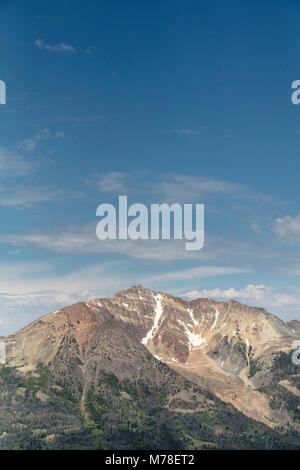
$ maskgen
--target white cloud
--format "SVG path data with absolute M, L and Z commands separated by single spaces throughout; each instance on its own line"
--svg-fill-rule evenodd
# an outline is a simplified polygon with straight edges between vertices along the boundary
M 273 226 L 273 232 L 280 238 L 285 238 L 297 241 L 300 241 L 300 213 L 298 216 L 292 217 L 288 215 L 282 218 L 278 218 L 274 221 Z
M 188 200 L 192 198 L 198 201 L 208 194 L 240 194 L 245 192 L 246 187 L 242 185 L 215 179 L 216 178 L 206 177 L 190 176 L 175 174 L 169 174 L 167 175 L 163 175 L 161 181 L 157 181 L 153 189 L 153 185 L 151 184 L 150 189 L 167 199 L 182 200 Z
M 59 253 L 72 253 L 77 254 L 84 253 L 107 254 L 114 254 L 131 258 L 159 262 L 182 260 L 187 262 L 193 261 L 234 266 L 238 258 L 239 263 L 249 268 L 249 264 L 253 259 L 253 251 L 255 247 L 249 243 L 234 240 L 230 241 L 220 237 L 212 237 L 206 236 L 204 248 L 200 250 L 190 251 L 185 250 L 185 240 L 107 240 L 101 241 L 96 236 L 96 220 L 92 223 L 83 225 L 76 225 L 47 232 L 39 231 L 18 234 L 10 233 L 0 235 L 0 243 L 6 243 L 18 247 L 31 246 L 48 250 Z M 265 264 L 269 259 L 273 259 L 267 250 L 263 250 L 257 253 L 259 260 Z
M 251 228 L 256 234 L 261 235 L 263 232 L 261 227 L 259 223 L 255 221 L 253 221 L 250 226 Z
M 194 129 L 184 128 L 177 130 L 170 131 L 168 132 L 172 134 L 185 135 L 198 135 L 204 133 L 206 130 L 206 126 L 203 126 L 199 129 Z
M 67 274 L 57 274 L 55 267 L 51 262 L 25 262 L 21 263 L 0 263 L 0 271 L 1 293 L 17 295 L 26 295 L 33 292 L 47 292 L 52 291 L 70 294 L 86 291 L 97 291 L 101 290 L 103 294 L 109 289 L 111 290 L 115 283 L 116 288 L 125 284 L 122 267 L 119 262 L 114 262 L 89 265 L 79 270 L 71 272 Z
M 74 46 L 67 44 L 63 42 L 59 44 L 55 45 L 46 44 L 43 40 L 39 39 L 37 39 L 34 43 L 38 48 L 54 52 L 70 53 L 74 53 L 76 52 L 76 48 Z
M 284 289 L 280 290 L 263 285 L 251 285 L 251 284 L 241 289 L 230 288 L 223 290 L 216 288 L 208 290 L 207 289 L 199 290 L 193 290 L 185 293 L 184 296 L 190 299 L 195 299 L 203 297 L 208 298 L 223 299 L 225 300 L 234 299 L 248 304 L 268 308 L 266 309 L 293 307 L 297 310 L 300 302 L 300 292 L 294 289 L 293 292 Z
M 164 174 L 152 174 L 147 171 L 139 172 L 130 174 L 122 172 L 115 171 L 107 173 L 93 175 L 93 177 L 85 181 L 88 185 L 97 187 L 102 193 L 115 193 L 132 194 L 136 197 L 151 198 L 151 203 L 155 200 L 174 202 L 203 202 L 208 196 L 219 197 L 234 195 L 236 199 L 258 199 L 265 202 L 269 202 L 272 200 L 269 196 L 258 193 L 245 185 L 217 179 L 212 177 L 184 175 L 172 173 Z
M 85 291 L 70 293 L 58 291 L 49 291 L 31 292 L 23 294 L 14 294 L 0 293 L 0 304 L 3 308 L 8 309 L 18 307 L 28 307 L 33 308 L 37 307 L 46 308 L 45 313 L 48 313 L 53 306 L 56 307 L 57 305 L 66 306 L 79 301 L 85 301 L 91 298 L 98 296 L 98 292 L 85 290 Z
M 177 270 L 161 274 L 157 276 L 151 278 L 152 281 L 162 281 L 179 280 L 183 281 L 196 279 L 199 278 L 208 278 L 212 277 L 225 275 L 230 274 L 235 274 L 246 273 L 250 270 L 235 267 L 227 266 L 201 266 L 199 267 L 193 268 L 185 270 Z M 184 294 L 187 296 L 189 294 Z M 192 291 L 195 293 L 196 291 Z
M 22 140 L 24 141 L 19 142 L 17 146 L 22 150 L 25 151 L 32 151 L 36 149 L 40 142 L 47 140 L 51 138 L 53 139 L 65 137 L 63 131 L 59 131 L 55 133 L 51 132 L 48 128 L 44 128 L 33 136 L 33 137 Z
M 130 189 L 127 184 L 131 179 L 131 175 L 126 173 L 120 172 L 110 172 L 106 173 L 100 174 L 95 174 L 92 179 L 85 180 L 86 185 L 93 185 L 99 188 L 100 192 L 105 193 L 109 192 L 114 193 L 112 192 L 121 193 L 128 193 Z
M 92 46 L 88 48 L 85 50 L 85 53 L 89 55 L 92 54 L 92 53 L 97 51 L 97 47 L 96 46 Z
M 32 173 L 36 168 L 37 164 L 34 162 L 26 160 L 21 156 L 14 152 L 8 150 L 0 146 L 0 172 L 1 176 L 23 176 Z
M 6 188 L 0 186 L 0 206 L 9 207 L 31 207 L 36 204 L 49 201 L 56 199 L 60 197 L 64 194 L 62 190 L 56 190 L 45 187 L 21 188 L 10 188 L 9 192 Z
M 26 234 L 6 234 L 0 236 L 0 242 L 9 244 L 15 246 L 33 246 L 59 253 L 83 253 L 114 254 L 135 259 L 140 259 L 156 261 L 190 260 L 197 259 L 202 251 L 185 251 L 184 246 L 185 240 L 107 240 L 101 241 L 96 236 L 96 223 L 79 226 L 72 226 L 65 230 L 57 231 L 54 233 L 34 232 Z
M 0 276 L 1 288 L 4 288 L 5 282 L 13 280 L 18 279 L 23 276 L 27 276 L 29 275 L 33 277 L 42 273 L 50 272 L 52 266 L 46 262 L 37 262 L 33 261 L 31 262 L 9 263 L 0 263 Z

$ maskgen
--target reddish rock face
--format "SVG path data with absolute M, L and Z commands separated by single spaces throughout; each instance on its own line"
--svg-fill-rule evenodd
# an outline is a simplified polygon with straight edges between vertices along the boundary
M 289 352 L 293 341 L 297 338 L 297 332 L 289 325 L 262 309 L 245 306 L 236 301 L 222 302 L 206 299 L 199 299 L 189 302 L 170 295 L 151 291 L 140 286 L 136 286 L 109 298 L 97 299 L 63 308 L 45 316 L 5 339 L 7 352 L 7 365 L 16 366 L 23 371 L 33 370 L 39 363 L 48 364 L 56 358 L 62 347 L 66 349 L 76 344 L 72 352 L 84 365 L 88 355 L 98 351 L 106 351 L 110 354 L 118 351 L 118 345 L 128 342 L 140 345 L 148 350 L 156 359 L 165 363 L 184 376 L 205 387 L 222 399 L 231 403 L 246 414 L 267 423 L 284 423 L 288 418 L 284 412 L 276 412 L 269 405 L 269 398 L 257 389 L 270 383 L 270 377 L 266 371 L 281 351 Z M 260 372 L 250 376 L 257 361 L 261 361 Z

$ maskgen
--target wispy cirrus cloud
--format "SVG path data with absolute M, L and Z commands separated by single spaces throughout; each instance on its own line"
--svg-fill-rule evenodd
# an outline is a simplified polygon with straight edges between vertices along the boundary
M 203 177 L 175 174 L 165 174 L 167 175 L 162 175 L 156 183 L 155 188 L 155 192 L 161 194 L 163 197 L 168 199 L 176 197 L 180 200 L 186 200 L 192 198 L 196 198 L 198 199 L 209 194 L 232 194 L 241 195 L 246 191 L 246 187 L 243 185 L 217 179 L 210 177 Z
M 87 224 L 80 226 L 71 226 L 60 231 L 56 230 L 55 233 L 45 232 L 34 232 L 26 234 L 6 234 L 0 236 L 0 242 L 19 247 L 26 246 L 31 246 L 59 253 L 89 254 L 88 253 L 116 255 L 129 258 L 158 262 L 181 260 L 192 260 L 201 252 L 185 251 L 184 246 L 184 241 L 178 240 L 110 240 L 100 241 L 96 236 L 96 224 Z
M 8 192 L 6 187 L 0 186 L 0 206 L 7 207 L 31 207 L 36 204 L 53 200 L 62 197 L 65 192 L 61 190 L 52 189 L 48 187 L 26 187 L 22 188 L 18 187 L 14 188 L 10 188 Z
M 58 123 L 62 123 L 67 124 L 72 126 L 89 124 L 94 123 L 108 119 L 109 116 L 108 116 L 104 114 L 89 114 L 91 115 L 84 114 L 80 114 L 78 115 L 58 115 L 54 117 L 48 117 L 44 120 L 48 122 Z
M 181 129 L 168 131 L 169 134 L 186 135 L 198 135 L 202 134 L 206 132 L 207 128 L 206 126 L 202 126 L 198 129 L 183 128 Z
M 238 262 L 238 267 L 248 270 L 253 268 L 253 254 L 254 246 L 249 243 L 225 239 L 221 237 L 206 237 L 204 248 L 199 251 L 186 251 L 184 245 L 186 240 L 108 240 L 100 241 L 96 235 L 96 221 L 88 224 L 70 226 L 66 228 L 44 231 L 34 231 L 20 234 L 10 233 L 0 235 L 0 242 L 17 247 L 30 246 L 58 253 L 73 254 L 91 254 L 116 255 L 137 260 L 143 260 L 147 262 L 160 263 L 177 261 L 209 263 L 231 265 Z M 264 266 L 271 261 L 269 253 L 265 250 L 259 253 L 259 259 Z
M 34 45 L 41 49 L 42 49 L 53 52 L 72 53 L 76 53 L 76 49 L 73 45 L 67 44 L 63 42 L 56 45 L 47 44 L 42 40 L 38 38 L 34 43 Z
M 122 193 L 132 194 L 136 197 L 140 197 L 158 199 L 162 201 L 191 202 L 191 200 L 198 201 L 210 196 L 214 197 L 221 196 L 235 196 L 236 200 L 239 199 L 259 200 L 263 202 L 272 202 L 273 198 L 268 195 L 262 194 L 258 192 L 246 185 L 241 184 L 208 176 L 197 176 L 172 173 L 160 174 L 155 174 L 147 171 L 134 173 L 114 171 L 106 173 L 95 173 L 92 177 L 85 180 L 88 185 L 96 187 L 103 193 Z
M 40 131 L 36 133 L 33 137 L 24 139 L 24 140 L 19 142 L 17 145 L 18 148 L 22 150 L 27 152 L 35 150 L 40 143 L 47 140 L 51 139 L 55 139 L 64 137 L 64 131 L 60 131 L 53 133 L 50 129 L 46 128 L 45 128 Z
M 14 176 L 22 176 L 27 175 L 33 172 L 37 167 L 37 163 L 33 161 L 30 161 L 24 158 L 16 152 L 7 149 L 0 146 L 0 173 L 1 177 Z
M 20 177 L 30 176 L 38 170 L 40 170 L 43 162 L 49 162 L 49 159 L 44 157 L 33 159 L 25 158 L 24 154 L 35 150 L 40 143 L 49 139 L 55 139 L 62 138 L 65 134 L 61 131 L 54 132 L 47 128 L 44 128 L 32 137 L 18 142 L 15 147 L 11 149 L 0 147 L 0 206 L 5 207 L 31 207 L 36 204 L 57 199 L 63 195 L 66 197 L 78 197 L 83 194 L 79 192 L 73 193 L 63 190 L 52 188 L 48 186 L 35 186 L 24 179 L 20 185 Z
M 219 193 L 223 194 L 236 193 L 240 193 L 246 191 L 246 186 L 216 179 L 211 177 L 203 177 L 183 175 L 173 173 L 171 174 L 155 175 L 145 171 L 138 174 L 133 174 L 122 172 L 115 171 L 106 173 L 97 173 L 93 175 L 91 179 L 86 180 L 87 183 L 92 183 L 99 188 L 100 192 L 116 192 L 120 188 L 127 191 L 139 193 L 152 193 L 164 197 L 170 198 L 174 196 L 178 198 L 187 198 L 204 195 L 210 193 Z
M 41 161 L 33 160 L 24 157 L 24 154 L 35 150 L 41 142 L 51 139 L 58 139 L 64 137 L 64 133 L 62 130 L 54 132 L 47 128 L 43 128 L 33 136 L 20 141 L 12 148 L 0 147 L 0 177 L 13 177 L 29 175 L 38 169 L 40 166 Z
M 129 184 L 132 180 L 132 176 L 128 173 L 120 172 L 112 171 L 114 172 L 102 173 L 104 174 L 98 173 L 94 174 L 92 178 L 85 179 L 85 184 L 89 186 L 94 186 L 98 188 L 102 193 L 124 193 L 130 190 Z
M 194 268 L 183 270 L 176 270 L 169 272 L 163 273 L 156 276 L 151 279 L 153 281 L 164 281 L 179 280 L 184 281 L 188 280 L 201 279 L 230 274 L 236 274 L 247 273 L 251 270 L 236 267 L 232 266 L 200 266 Z
M 0 279 L 1 283 L 5 283 L 6 279 L 8 281 L 18 279 L 23 276 L 27 277 L 29 275 L 33 277 L 42 273 L 50 272 L 48 271 L 51 270 L 51 265 L 46 261 L 33 261 L 29 262 L 24 262 L 12 263 L 14 262 L 6 263 L 0 263 Z

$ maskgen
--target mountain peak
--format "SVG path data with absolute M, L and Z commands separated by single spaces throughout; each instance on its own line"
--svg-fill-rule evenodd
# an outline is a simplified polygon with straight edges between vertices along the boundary
M 141 285 L 133 285 L 133 286 L 127 289 L 119 291 L 116 295 L 127 293 L 128 294 L 132 293 L 135 294 L 141 292 L 154 292 L 150 290 Z
M 84 362 L 89 355 L 105 354 L 111 357 L 118 354 L 119 347 L 137 347 L 139 351 L 147 350 L 153 357 L 185 376 L 204 386 L 224 400 L 229 401 L 245 412 L 260 419 L 265 420 L 264 416 L 273 416 L 273 413 L 247 376 L 254 371 L 264 369 L 260 363 L 262 355 L 266 355 L 271 364 L 277 354 L 291 351 L 293 340 L 297 338 L 295 323 L 286 324 L 281 320 L 261 309 L 244 305 L 234 300 L 227 302 L 219 302 L 205 298 L 189 302 L 169 294 L 150 290 L 140 285 L 136 285 L 109 298 L 99 298 L 65 307 L 42 317 L 13 335 L 5 338 L 8 366 L 15 367 L 24 372 L 33 370 L 41 363 L 47 366 L 53 363 L 62 351 L 71 347 L 74 361 Z M 248 403 L 257 402 L 259 396 L 261 412 L 255 411 Z M 259 372 L 255 376 L 260 386 L 264 383 L 265 378 L 260 377 Z M 233 402 L 231 397 L 238 393 L 240 397 L 238 402 Z

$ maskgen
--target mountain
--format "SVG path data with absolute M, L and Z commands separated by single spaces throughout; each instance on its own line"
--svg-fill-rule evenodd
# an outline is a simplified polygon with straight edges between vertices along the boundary
M 206 299 L 200 299 L 189 302 L 165 293 L 153 292 L 138 285 L 112 297 L 80 302 L 44 316 L 11 336 L 0 338 L 6 344 L 6 363 L 0 366 L 0 449 L 15 448 L 43 448 L 170 449 L 194 449 L 217 448 L 229 449 L 284 448 L 297 449 L 300 445 L 300 369 L 291 360 L 292 344 L 300 335 L 295 325 L 283 321 L 263 309 L 250 307 L 234 301 L 222 302 Z

